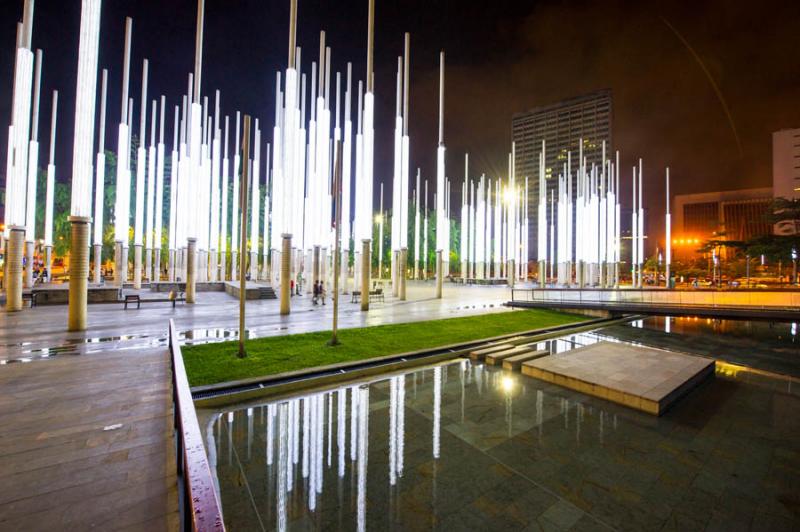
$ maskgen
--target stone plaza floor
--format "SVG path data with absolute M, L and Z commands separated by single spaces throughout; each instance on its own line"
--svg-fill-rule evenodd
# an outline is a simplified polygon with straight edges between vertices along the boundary
M 238 332 L 238 299 L 221 292 L 198 292 L 196 305 L 178 303 L 174 310 L 169 302 L 143 303 L 140 309 L 131 308 L 124 310 L 122 303 L 89 305 L 88 331 L 80 333 L 66 333 L 66 306 L 39 306 L 13 314 L 0 314 L 0 363 L 13 360 L 31 360 L 67 353 L 90 353 L 124 349 L 165 346 L 168 320 L 173 319 L 181 336 L 186 343 L 232 339 Z M 350 303 L 350 295 L 341 296 L 339 312 L 339 328 L 345 328 L 464 316 L 484 313 L 510 311 L 503 305 L 510 297 L 510 290 L 503 286 L 466 286 L 447 283 L 444 287 L 442 300 L 434 298 L 434 282 L 409 281 L 406 302 L 388 295 L 384 303 L 372 303 L 368 313 L 361 312 L 358 304 Z M 288 316 L 280 316 L 278 300 L 248 300 L 246 309 L 247 327 L 250 337 L 298 333 L 330 329 L 332 321 L 332 301 L 327 297 L 325 305 L 312 305 L 311 295 L 292 297 L 292 313 Z M 156 296 L 147 289 L 139 291 L 143 298 Z

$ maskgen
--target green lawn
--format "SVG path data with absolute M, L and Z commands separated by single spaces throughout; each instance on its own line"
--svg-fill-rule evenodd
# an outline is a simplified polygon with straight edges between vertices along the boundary
M 583 321 L 585 317 L 542 309 L 532 309 L 465 317 L 358 328 L 343 329 L 339 331 L 339 345 L 331 347 L 326 344 L 331 335 L 330 331 L 267 337 L 247 341 L 247 358 L 237 358 L 238 343 L 234 341 L 182 347 L 190 385 L 196 386 L 255 377 L 320 366 L 418 350 L 562 324 Z

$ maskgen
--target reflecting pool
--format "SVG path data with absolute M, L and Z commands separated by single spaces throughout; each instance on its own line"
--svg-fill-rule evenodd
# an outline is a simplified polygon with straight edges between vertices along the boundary
M 244 404 L 224 411 L 199 410 L 207 447 L 221 497 L 226 524 L 232 530 L 415 530 L 615 529 L 707 528 L 797 529 L 800 521 L 800 382 L 741 369 L 735 372 L 723 370 L 658 418 L 511 372 L 465 360 L 456 361 L 274 401 Z M 611 338 L 622 342 L 604 329 L 542 343 L 555 356 L 568 356 L 571 348 Z M 629 331 L 654 330 L 658 323 L 628 325 Z

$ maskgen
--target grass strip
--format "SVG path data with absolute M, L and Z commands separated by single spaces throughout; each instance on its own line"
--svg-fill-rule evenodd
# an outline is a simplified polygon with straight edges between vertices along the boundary
M 586 317 L 545 309 L 531 309 L 464 317 L 357 328 L 340 329 L 338 335 L 340 344 L 334 347 L 326 345 L 332 332 L 324 331 L 291 335 L 273 336 L 251 340 L 246 343 L 248 357 L 241 359 L 237 357 L 238 343 L 234 341 L 187 346 L 182 349 L 190 385 L 198 386 L 274 374 L 431 348 L 535 329 L 583 321 Z

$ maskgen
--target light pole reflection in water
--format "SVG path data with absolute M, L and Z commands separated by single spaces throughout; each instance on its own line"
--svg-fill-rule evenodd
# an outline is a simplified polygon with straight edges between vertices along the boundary
M 359 388 L 359 401 L 358 408 L 359 412 L 358 427 L 358 454 L 357 509 L 357 523 L 359 531 L 366 530 L 366 498 L 367 464 L 368 438 L 369 396 L 369 390 L 368 386 Z
M 390 381 L 390 442 L 389 440 L 390 454 L 389 481 L 391 486 L 395 485 L 398 477 L 403 477 L 404 431 L 404 411 L 405 389 L 405 375 L 392 377 Z
M 441 396 L 442 374 L 442 370 L 441 366 L 436 366 L 433 371 L 434 375 L 433 402 L 433 458 L 438 459 L 440 455 L 440 424 Z

